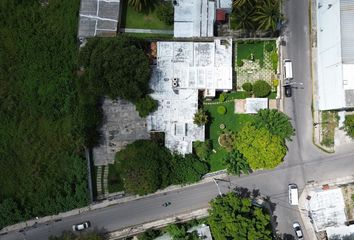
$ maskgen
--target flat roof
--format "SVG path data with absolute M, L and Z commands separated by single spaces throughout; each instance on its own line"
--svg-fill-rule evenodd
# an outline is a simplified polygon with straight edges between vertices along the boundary
M 120 8 L 120 0 L 81 0 L 79 18 L 78 38 L 84 38 L 98 36 L 114 36 L 116 35 L 119 18 Z
M 317 63 L 318 67 L 317 71 L 318 75 L 318 102 L 320 110 L 340 109 L 354 106 L 354 78 L 348 77 L 348 73 L 354 71 L 354 65 L 349 63 L 354 62 L 354 34 L 352 30 L 354 26 L 354 22 L 353 9 L 354 5 L 353 1 L 343 0 L 317 0 L 317 46 L 318 52 Z
M 322 190 L 314 191 L 309 202 L 309 210 L 314 224 L 316 232 L 324 230 L 329 227 L 333 227 L 344 226 L 345 222 L 346 222 L 345 207 L 344 199 L 340 188 L 334 188 L 336 189 Z
M 174 7 L 174 37 L 179 38 L 204 37 L 214 37 L 215 8 L 215 1 L 209 0 L 176 0 L 176 3 Z

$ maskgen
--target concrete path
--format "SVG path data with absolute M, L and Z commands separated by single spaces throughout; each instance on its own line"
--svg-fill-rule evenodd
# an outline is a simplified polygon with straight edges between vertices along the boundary
M 165 34 L 170 35 L 168 34 L 173 34 L 173 30 L 167 30 L 151 29 L 143 29 L 127 28 L 120 28 L 119 30 L 120 32 L 129 33 L 143 33 L 160 34 Z

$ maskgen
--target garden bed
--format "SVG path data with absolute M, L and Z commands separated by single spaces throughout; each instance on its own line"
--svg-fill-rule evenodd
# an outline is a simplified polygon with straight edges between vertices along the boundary
M 128 1 L 123 1 L 122 6 L 121 28 L 126 28 L 147 29 L 156 29 L 171 30 L 173 29 L 173 25 L 167 25 L 163 22 L 158 19 L 157 17 L 156 10 L 156 6 L 151 8 L 150 10 L 141 12 L 138 12 L 133 8 L 126 3 Z
M 321 126 L 321 144 L 327 147 L 333 147 L 334 145 L 334 141 L 335 129 L 338 125 L 338 116 L 337 112 L 333 111 L 323 111 L 321 114 L 321 122 L 319 123 Z
M 120 175 L 120 173 L 116 164 L 111 164 L 110 166 L 109 164 L 108 181 L 108 189 L 109 193 L 113 193 L 117 192 L 124 191 L 124 184 L 122 179 Z
M 204 104 L 204 109 L 209 112 L 211 118 L 211 122 L 206 126 L 206 138 L 211 139 L 213 146 L 213 151 L 209 159 L 210 166 L 211 168 L 211 172 L 223 169 L 225 168 L 222 161 L 228 153 L 224 148 L 219 145 L 218 140 L 221 133 L 227 131 L 237 132 L 245 123 L 253 120 L 253 115 L 243 114 L 234 114 L 234 101 L 229 102 L 209 105 Z M 223 116 L 216 111 L 219 106 L 224 106 L 227 110 Z M 225 129 L 220 129 L 221 124 L 225 124 Z

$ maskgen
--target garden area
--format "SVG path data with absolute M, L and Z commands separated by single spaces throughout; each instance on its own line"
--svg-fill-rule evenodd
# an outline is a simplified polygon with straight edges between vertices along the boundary
M 157 1 L 153 4 L 149 4 L 149 6 L 140 5 L 134 2 L 144 2 L 142 1 L 123 1 L 122 5 L 121 28 L 151 29 L 164 30 L 173 30 L 173 8 L 172 3 L 162 1 Z
M 335 128 L 338 127 L 339 116 L 338 116 L 337 112 L 333 111 L 323 111 L 321 114 L 321 122 L 318 124 L 321 124 L 321 144 L 325 146 L 330 148 L 334 147 Z
M 241 89 L 246 90 L 240 87 L 245 83 L 249 83 L 254 84 L 257 80 L 262 80 L 268 83 L 271 87 L 272 91 L 276 91 L 279 81 L 277 77 L 278 61 L 277 47 L 275 40 L 269 41 L 255 41 L 238 41 L 235 45 L 235 57 L 236 63 L 235 65 L 237 77 L 237 89 L 240 90 Z

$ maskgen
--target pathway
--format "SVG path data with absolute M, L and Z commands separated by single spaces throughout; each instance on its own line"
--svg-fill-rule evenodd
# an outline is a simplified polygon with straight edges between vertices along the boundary
M 165 34 L 170 35 L 168 34 L 173 34 L 173 30 L 167 30 L 151 29 L 143 29 L 127 28 L 120 28 L 119 30 L 120 32 L 129 33 L 144 33 L 161 34 Z

